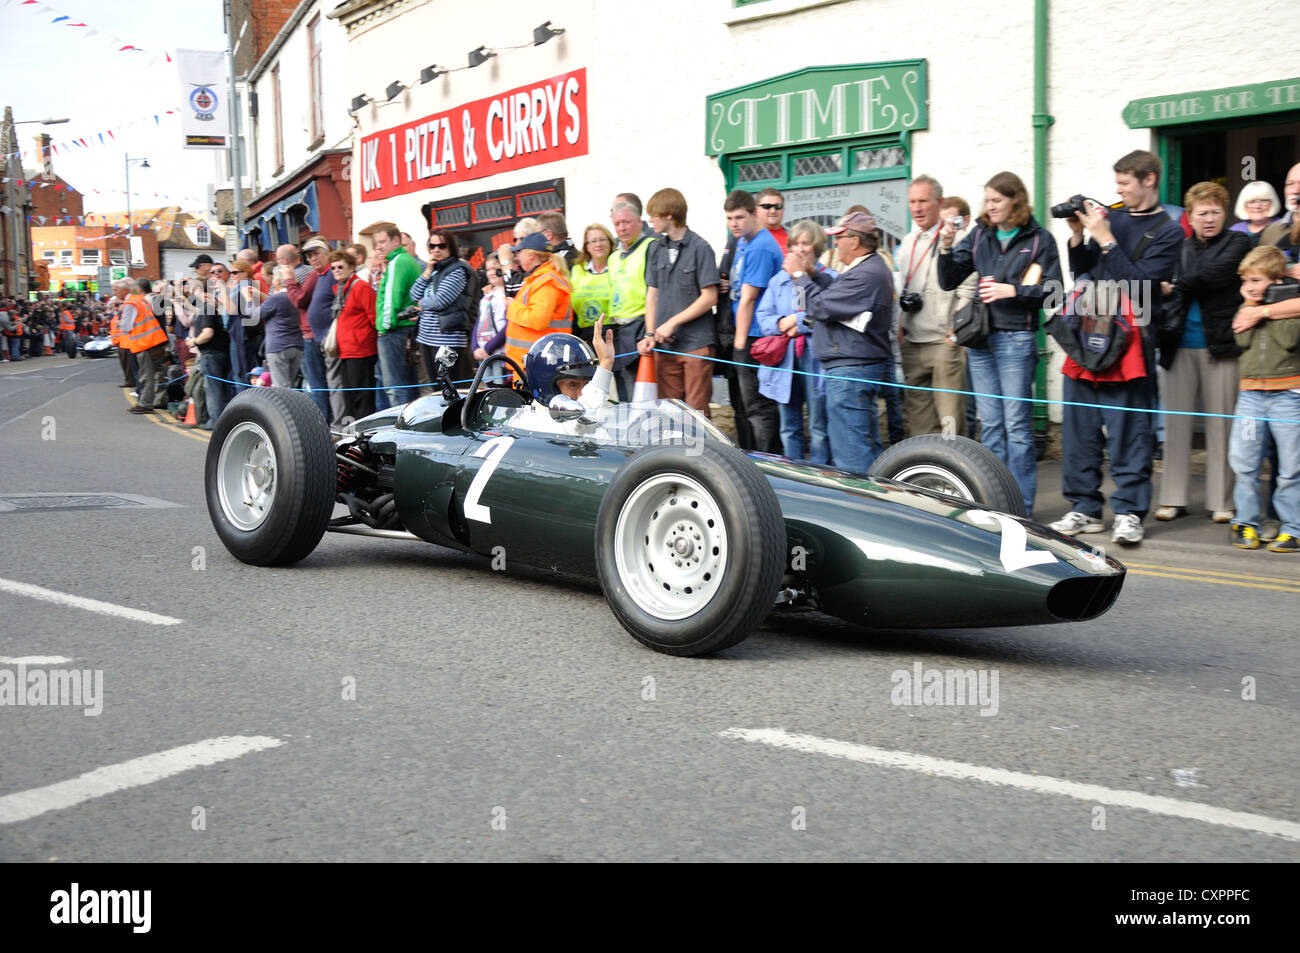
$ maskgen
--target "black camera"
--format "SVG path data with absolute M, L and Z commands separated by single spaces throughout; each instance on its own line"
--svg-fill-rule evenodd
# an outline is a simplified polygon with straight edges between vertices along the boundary
M 899 305 L 902 310 L 909 313 L 913 313 L 919 311 L 923 306 L 923 299 L 921 294 L 910 290 L 903 290 L 899 296 Z
M 1074 218 L 1075 214 L 1081 212 L 1086 212 L 1086 197 L 1080 194 L 1076 194 L 1064 202 L 1051 207 L 1050 213 L 1053 218 L 1066 219 Z

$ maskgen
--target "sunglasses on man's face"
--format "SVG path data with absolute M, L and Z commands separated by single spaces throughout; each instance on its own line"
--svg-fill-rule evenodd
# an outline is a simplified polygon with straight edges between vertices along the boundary
M 760 203 L 758 207 L 767 210 L 783 210 L 783 204 Z

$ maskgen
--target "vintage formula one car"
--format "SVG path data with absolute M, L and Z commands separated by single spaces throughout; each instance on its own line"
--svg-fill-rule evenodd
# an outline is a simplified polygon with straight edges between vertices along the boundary
M 206 500 L 216 532 L 236 558 L 255 565 L 290 565 L 309 555 L 328 531 L 424 541 L 546 569 L 596 577 L 616 617 L 633 637 L 658 652 L 701 656 L 744 640 L 776 608 L 809 607 L 869 628 L 910 629 L 1025 625 L 1091 619 L 1105 612 L 1118 597 L 1126 571 L 1119 562 L 1026 519 L 1020 492 L 1009 470 L 982 445 L 956 436 L 926 435 L 903 441 L 883 453 L 865 475 L 740 450 L 704 417 L 676 400 L 617 405 L 593 412 L 564 397 L 539 405 L 523 387 L 482 387 L 486 370 L 503 363 L 523 382 L 524 371 L 503 355 L 484 361 L 468 394 L 458 394 L 446 373 L 455 358 L 440 351 L 441 392 L 368 417 L 334 434 L 306 395 L 281 389 L 252 388 L 235 397 L 218 421 L 206 457 Z M 348 512 L 333 518 L 337 503 Z
M 116 357 L 118 349 L 108 334 L 99 334 L 78 345 L 78 349 L 84 357 L 95 358 Z

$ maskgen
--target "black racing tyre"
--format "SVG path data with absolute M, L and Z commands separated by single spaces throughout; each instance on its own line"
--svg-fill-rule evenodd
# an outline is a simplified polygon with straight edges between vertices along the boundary
M 262 566 L 281 566 L 295 563 L 311 553 L 323 536 L 334 507 L 337 481 L 332 438 L 321 412 L 305 394 L 277 388 L 247 388 L 234 398 L 223 411 L 212 434 L 205 461 L 206 499 L 211 520 L 224 545 L 239 561 Z
M 926 434 L 909 438 L 894 445 L 877 457 L 868 470 L 867 475 L 911 484 L 974 502 L 987 509 L 1022 517 L 1028 516 L 1019 486 L 1007 465 L 985 446 L 968 438 L 954 435 Z
M 647 447 L 634 454 L 615 476 L 605 494 L 597 518 L 595 544 L 597 574 L 608 603 L 621 624 L 635 639 L 657 651 L 680 656 L 704 655 L 737 644 L 753 632 L 772 609 L 785 564 L 786 531 L 778 499 L 769 481 L 741 451 L 720 443 L 705 442 L 696 447 L 669 446 Z

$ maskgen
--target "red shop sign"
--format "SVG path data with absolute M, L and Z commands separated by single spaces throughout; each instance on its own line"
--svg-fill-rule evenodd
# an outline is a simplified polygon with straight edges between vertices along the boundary
M 588 150 L 585 68 L 470 103 L 365 137 L 361 143 L 362 202 L 381 199 L 586 154 Z

